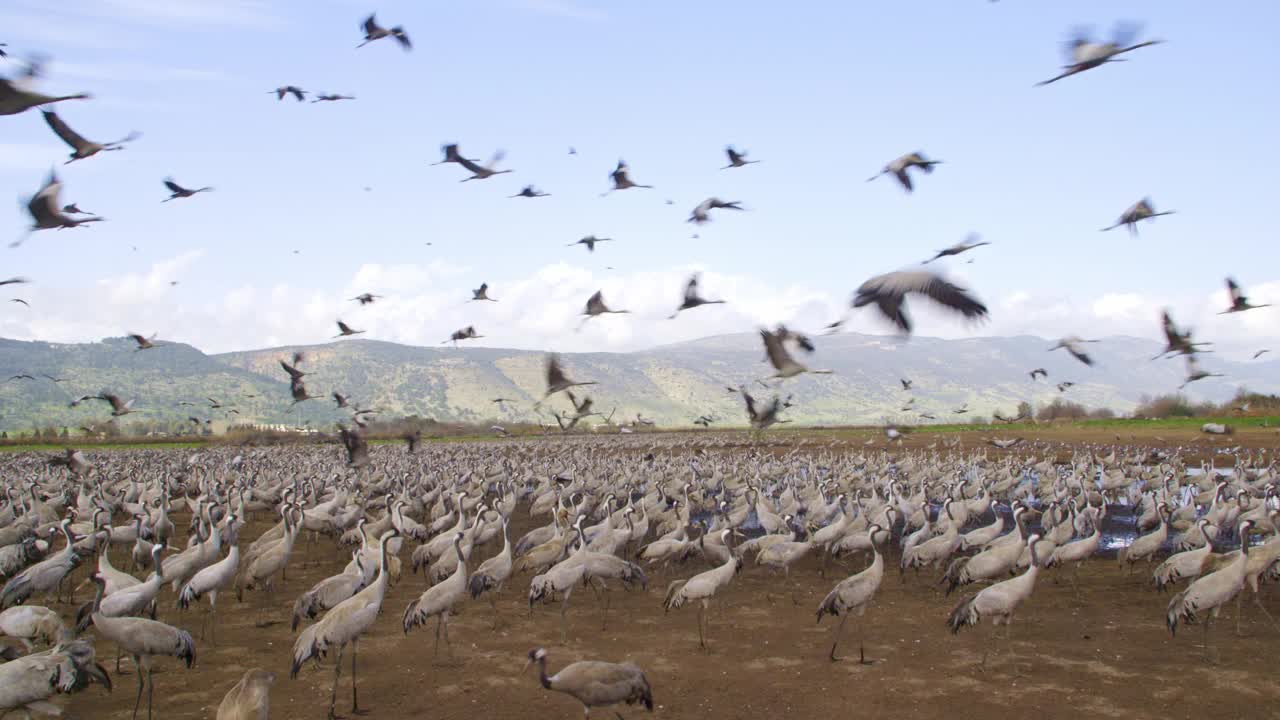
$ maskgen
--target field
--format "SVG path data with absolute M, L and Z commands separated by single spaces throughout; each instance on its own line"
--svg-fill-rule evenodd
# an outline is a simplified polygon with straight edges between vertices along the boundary
M 665 572 L 652 569 L 647 590 L 628 591 L 612 581 L 607 626 L 603 602 L 579 587 L 569 605 L 567 642 L 559 642 L 559 603 L 528 609 L 528 575 L 514 577 L 497 601 L 498 621 L 486 601 L 464 601 L 450 620 L 451 653 L 444 644 L 433 654 L 435 621 L 406 635 L 400 626 L 403 609 L 427 587 L 423 577 L 409 573 L 410 542 L 401 553 L 405 573 L 389 591 L 375 626 L 358 644 L 359 703 L 378 719 L 578 717 L 582 707 L 569 697 L 540 688 L 534 668 L 522 669 L 529 649 L 546 646 L 550 674 L 575 659 L 629 660 L 643 667 L 654 690 L 656 718 L 830 717 L 850 713 L 868 717 L 983 718 L 1014 712 L 1049 718 L 1271 717 L 1280 697 L 1274 678 L 1276 630 L 1245 592 L 1242 616 L 1230 604 L 1212 628 L 1207 649 L 1200 628 L 1183 628 L 1172 638 L 1164 624 L 1169 597 L 1153 591 L 1145 565 L 1128 576 L 1109 555 L 1085 563 L 1074 592 L 1066 570 L 1043 570 L 1031 598 L 1019 612 L 1008 642 L 1001 640 L 983 670 L 978 664 L 993 632 L 986 623 L 953 636 L 944 623 L 951 609 L 972 587 L 945 598 L 935 569 L 898 578 L 896 539 L 883 583 L 866 615 L 849 619 L 836 663 L 827 658 L 836 617 L 815 623 L 816 606 L 838 580 L 866 566 L 869 555 L 841 559 L 821 578 L 816 554 L 791 569 L 789 580 L 751 562 L 711 603 L 707 651 L 698 648 L 696 604 L 664 614 L 661 602 L 668 582 L 708 568 L 700 558 Z M 288 572 L 269 604 L 261 591 L 247 593 L 243 605 L 226 593 L 219 598 L 217 645 L 197 638 L 198 660 L 190 671 L 171 658 L 157 660 L 155 707 L 159 718 L 212 718 L 223 695 L 251 667 L 273 671 L 272 718 L 323 718 L 333 677 L 332 657 L 320 669 L 309 664 L 291 681 L 289 667 L 294 636 L 288 625 L 293 599 L 323 577 L 339 573 L 350 556 L 327 537 L 313 543 L 306 534 L 298 542 Z M 1115 444 L 1118 431 L 1126 444 L 1182 446 L 1188 457 L 1218 457 L 1225 446 L 1276 450 L 1279 438 L 1271 428 L 1243 429 L 1231 438 L 1207 438 L 1184 428 L 1133 429 L 1109 427 L 1039 431 L 1037 451 L 1067 452 L 1088 443 Z M 67 718 L 127 718 L 131 715 L 137 678 L 129 661 L 115 674 L 113 646 L 98 642 L 99 660 L 112 673 L 114 693 L 94 686 L 65 702 Z M 806 431 L 772 436 L 779 450 L 806 438 L 801 447 L 863 451 L 865 437 L 884 447 L 883 437 L 848 431 Z M 161 596 L 160 619 L 198 632 L 203 609 L 180 612 L 167 588 Z M 906 447 L 920 450 L 961 437 L 966 451 L 979 447 L 977 433 L 909 435 Z M 349 649 L 337 695 L 340 715 L 351 708 Z M 547 519 L 531 519 L 523 504 L 512 519 L 512 540 Z M 244 546 L 271 525 L 262 516 L 243 530 Z M 1273 615 L 1280 614 L 1275 587 L 1266 587 L 1261 598 Z M 471 568 L 501 548 L 497 542 L 476 551 Z M 861 629 L 870 665 L 858 663 L 858 636 Z M 114 551 L 115 567 L 128 567 L 124 550 Z M 620 706 L 623 716 L 634 717 L 643 711 Z M 174 517 L 185 539 L 186 515 Z M 55 607 L 70 617 L 73 604 Z M 90 598 L 82 588 L 76 603 Z

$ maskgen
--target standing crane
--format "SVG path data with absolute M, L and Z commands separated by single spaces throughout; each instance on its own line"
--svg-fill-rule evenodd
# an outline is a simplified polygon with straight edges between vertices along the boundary
M 530 614 L 532 614 L 534 604 L 540 600 L 553 598 L 556 593 L 562 594 L 560 617 L 561 640 L 562 644 L 566 637 L 566 614 L 574 587 L 584 580 L 585 566 L 583 561 L 587 552 L 587 542 L 582 530 L 583 516 L 579 515 L 578 519 L 572 530 L 578 541 L 578 547 L 572 555 L 556 563 L 544 573 L 536 576 L 530 581 L 529 602 Z
M 489 593 L 489 600 L 494 613 L 494 629 L 497 629 L 499 617 L 495 596 L 502 591 L 504 584 L 511 576 L 513 565 L 512 547 L 508 535 L 509 518 L 505 514 L 502 518 L 503 548 L 499 553 L 483 562 L 471 576 L 468 585 L 471 596 L 475 600 L 485 593 Z
M 0 591 L 0 611 L 23 603 L 34 594 L 58 590 L 59 594 L 61 586 L 80 561 L 74 547 L 74 542 L 70 532 L 71 517 L 66 517 L 58 524 L 67 545 L 61 551 L 27 568 L 7 581 Z
M 441 635 L 443 633 L 448 653 L 452 654 L 451 643 L 448 636 L 448 619 L 452 606 L 464 598 L 467 590 L 467 574 L 466 561 L 462 545 L 465 536 L 465 532 L 456 532 L 453 543 L 457 558 L 457 564 L 453 573 L 446 579 L 429 588 L 414 601 L 408 604 L 403 615 L 403 630 L 406 635 L 414 627 L 424 624 L 432 616 L 438 617 L 433 655 L 437 652 Z
M 1253 520 L 1246 520 L 1239 525 L 1238 533 L 1241 544 L 1240 552 L 1225 567 L 1197 579 L 1185 590 L 1176 594 L 1169 603 L 1166 615 L 1167 625 L 1171 635 L 1175 636 L 1178 623 L 1193 624 L 1203 620 L 1205 651 L 1209 651 L 1208 636 L 1210 624 L 1218 615 L 1222 606 L 1238 595 L 1244 587 L 1249 560 L 1249 531 L 1254 525 Z
M 664 610 L 678 609 L 686 603 L 697 600 L 700 604 L 698 615 L 698 627 L 700 647 L 706 649 L 704 626 L 704 617 L 710 601 L 721 588 L 726 587 L 741 568 L 741 560 L 733 554 L 731 544 L 732 529 L 725 529 L 721 531 L 721 540 L 729 551 L 728 556 L 722 565 L 694 576 L 687 580 L 675 580 L 669 584 L 664 601 Z
M 159 655 L 173 656 L 184 662 L 189 670 L 197 657 L 194 642 L 189 633 L 158 621 L 135 617 L 108 617 L 97 610 L 101 603 L 105 582 L 101 575 L 96 573 L 90 577 L 98 587 L 95 610 L 91 617 L 92 624 L 103 637 L 113 642 L 124 652 L 132 656 L 137 667 L 138 683 L 138 693 L 135 701 L 134 716 L 136 718 L 142 695 L 145 672 L 148 704 L 148 720 L 152 717 L 154 685 L 152 674 L 152 657 Z
M 1006 644 L 1010 639 L 1013 615 L 1017 608 L 1031 596 L 1041 563 L 1036 551 L 1036 545 L 1041 539 L 1040 534 L 1031 534 L 1026 543 L 1032 558 L 1028 569 L 1018 576 L 991 585 L 958 604 L 950 615 L 947 622 L 953 634 L 966 626 L 977 626 L 984 617 L 989 617 L 993 626 L 1006 625 Z M 980 666 L 985 669 L 988 648 L 984 648 Z M 995 630 L 990 637 L 995 638 Z M 1009 650 L 1012 656 L 1012 645 Z
M 301 667 L 308 659 L 322 659 L 335 644 L 338 648 L 328 716 L 332 720 L 335 716 L 336 695 L 341 669 L 343 652 L 349 643 L 352 647 L 352 712 L 358 714 L 357 653 L 359 637 L 372 627 L 381 608 L 389 580 L 388 542 L 400 534 L 392 527 L 383 533 L 379 540 L 380 563 L 378 576 L 370 585 L 332 609 L 318 622 L 304 629 L 294 644 L 290 678 L 296 678 Z
M 237 573 L 240 557 L 238 542 L 239 530 L 236 513 L 231 513 L 227 520 L 223 541 L 230 548 L 226 557 L 200 570 L 183 587 L 179 596 L 179 605 L 183 610 L 187 609 L 193 601 L 197 603 L 203 594 L 209 594 L 209 609 L 202 621 L 200 638 L 204 639 L 205 625 L 211 625 L 210 642 L 216 646 L 216 606 L 218 593 L 232 585 Z
M 836 585 L 824 599 L 817 610 L 817 620 L 820 624 L 825 614 L 841 616 L 841 620 L 833 632 L 829 658 L 833 663 L 839 660 L 835 653 L 844 625 L 850 614 L 856 614 L 860 619 L 873 599 L 881 583 L 884 572 L 884 560 L 878 549 L 878 545 L 887 541 L 890 533 L 875 522 L 867 528 L 867 536 L 873 555 L 872 565 L 862 571 L 845 579 Z M 870 664 L 866 657 L 861 635 L 861 624 L 859 621 L 859 663 Z

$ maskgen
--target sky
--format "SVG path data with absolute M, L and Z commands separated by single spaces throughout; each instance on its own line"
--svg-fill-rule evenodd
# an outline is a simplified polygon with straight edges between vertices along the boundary
M 137 332 L 215 352 L 329 340 L 339 318 L 375 339 L 433 346 L 468 324 L 485 336 L 476 345 L 571 351 L 627 351 L 780 322 L 813 331 L 842 315 L 854 288 L 873 275 L 913 266 L 973 232 L 993 244 L 933 265 L 988 304 L 990 318 L 974 324 L 911 301 L 919 335 L 1129 335 L 1160 340 L 1161 308 L 1234 360 L 1280 344 L 1280 307 L 1224 316 L 1226 275 L 1235 276 L 1255 303 L 1280 303 L 1280 252 L 1269 211 L 1280 145 L 1273 77 L 1280 53 L 1271 36 L 1280 8 L 1273 3 L 1166 1 L 901 0 L 893 3 L 562 0 L 307 1 L 225 0 L 8 0 L 0 6 L 0 40 L 13 57 L 37 52 L 53 58 L 39 89 L 54 94 L 89 91 L 94 99 L 58 104 L 58 114 L 78 132 L 103 142 L 142 132 L 129 148 L 62 167 L 67 151 L 36 111 L 0 118 L 0 184 L 15 200 L 0 204 L 0 226 L 17 239 L 30 222 L 21 205 L 56 165 L 68 201 L 108 219 L 81 229 L 38 232 L 17 249 L 0 248 L 0 276 L 28 276 L 32 283 L 3 289 L 30 302 L 0 307 L 0 337 L 78 342 Z M 1032 87 L 1064 65 L 1062 42 L 1080 25 L 1106 36 L 1119 21 L 1142 23 L 1141 37 L 1167 41 L 1052 86 Z M 863 182 L 896 156 L 918 150 L 944 162 L 908 195 L 889 178 Z M 470 183 L 457 165 L 432 166 L 448 141 L 480 160 L 504 149 L 503 175 Z M 1143 224 L 1138 235 L 1098 231 L 1144 195 L 1176 214 Z M 364 16 L 375 10 L 382 25 L 404 25 L 415 46 L 411 53 L 384 39 L 357 50 Z M 269 91 L 285 84 L 357 96 L 355 101 L 319 104 L 278 101 Z M 728 301 L 668 319 L 691 272 L 701 272 L 704 296 Z M 699 228 L 684 221 L 695 204 L 710 196 L 743 203 Z M 596 290 L 628 314 L 597 318 L 575 332 L 585 300 Z M 602 196 L 621 157 L 637 182 L 656 186 Z M 215 191 L 165 204 L 164 177 Z M 847 325 L 857 332 L 893 333 L 870 309 Z M 760 163 L 722 171 L 727 143 Z M 589 234 L 615 239 L 591 252 L 569 243 Z M 482 281 L 499 303 L 466 302 Z M 552 196 L 510 199 L 528 183 Z M 384 296 L 366 308 L 349 300 L 364 291 Z

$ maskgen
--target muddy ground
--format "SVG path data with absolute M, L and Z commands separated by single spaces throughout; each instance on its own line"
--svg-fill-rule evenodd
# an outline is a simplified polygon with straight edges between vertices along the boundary
M 435 624 L 403 634 L 400 619 L 406 605 L 425 589 L 424 579 L 408 572 L 410 543 L 404 545 L 405 575 L 390 589 L 377 625 L 359 642 L 360 703 L 377 719 L 580 717 L 581 706 L 569 697 L 540 688 L 534 669 L 520 670 L 531 647 L 548 647 L 550 672 L 576 659 L 629 660 L 643 667 L 653 688 L 658 718 L 753 718 L 888 717 L 913 719 L 1010 717 L 1221 718 L 1280 717 L 1280 683 L 1274 681 L 1280 634 L 1246 596 L 1238 635 L 1233 605 L 1212 628 L 1207 651 L 1199 628 L 1186 628 L 1171 638 L 1164 621 L 1169 596 L 1152 591 L 1145 573 L 1128 576 L 1111 560 L 1092 560 L 1079 575 L 1079 594 L 1049 571 L 1041 575 L 1032 598 L 1018 615 L 1010 643 L 1002 645 L 983 670 L 977 666 L 992 629 L 986 625 L 951 636 L 944 621 L 963 593 L 945 598 L 933 575 L 896 575 L 896 548 L 876 601 L 861 620 L 871 665 L 858 664 L 855 619 L 850 620 L 839 652 L 847 658 L 833 664 L 827 657 L 834 617 L 815 624 L 815 607 L 838 579 L 863 568 L 868 558 L 851 558 L 821 579 L 815 557 L 793 569 L 790 582 L 750 564 L 712 604 L 708 652 L 698 648 L 696 605 L 664 614 L 661 599 L 667 582 L 706 569 L 701 560 L 669 572 L 652 572 L 648 591 L 614 589 L 606 630 L 602 604 L 581 588 L 571 599 L 568 642 L 559 642 L 559 605 L 539 606 L 530 618 L 525 600 L 529 576 L 517 576 L 500 598 L 501 627 L 493 631 L 494 616 L 487 602 L 465 601 L 451 621 L 452 652 L 433 653 Z M 277 673 L 272 693 L 272 718 L 324 718 L 333 674 L 331 660 L 319 669 L 308 664 L 294 681 L 288 677 L 293 639 L 288 623 L 294 599 L 318 580 L 341 571 L 349 556 L 328 539 L 314 546 L 301 539 L 283 584 L 266 610 L 274 625 L 256 627 L 263 594 L 221 598 L 216 646 L 199 639 L 197 664 L 187 671 L 174 659 L 157 660 L 156 718 L 212 718 L 223 696 L 250 667 Z M 137 680 L 128 661 L 120 675 L 112 670 L 113 647 L 100 641 L 98 651 L 117 686 L 110 695 L 97 686 L 62 702 L 69 718 L 130 718 Z M 166 589 L 160 619 L 199 632 L 199 611 L 177 611 L 173 594 Z M 338 695 L 338 714 L 350 714 L 349 651 Z M 510 530 L 515 538 L 535 525 L 522 506 Z M 1280 616 L 1276 587 L 1268 587 L 1262 597 L 1272 614 Z M 259 519 L 243 532 L 247 543 L 268 527 Z M 495 543 L 476 552 L 472 567 L 501 548 Z M 620 708 L 627 718 L 643 713 L 635 708 Z M 55 607 L 69 617 L 72 606 Z M 116 567 L 128 567 L 121 552 Z

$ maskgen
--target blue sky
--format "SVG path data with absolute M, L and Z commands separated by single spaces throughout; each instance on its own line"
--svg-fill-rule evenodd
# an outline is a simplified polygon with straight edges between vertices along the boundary
M 13 292 L 33 305 L 0 309 L 0 335 L 25 339 L 86 340 L 137 331 L 220 350 L 326 340 L 338 316 L 382 339 L 429 344 L 470 323 L 487 336 L 480 344 L 572 350 L 637 348 L 783 320 L 814 329 L 836 317 L 853 288 L 872 275 L 910 265 L 975 231 L 994 244 L 940 266 L 989 304 L 991 322 L 972 327 L 914 306 L 922 335 L 1126 333 L 1157 338 L 1159 307 L 1172 306 L 1180 320 L 1238 356 L 1280 341 L 1280 312 L 1270 309 L 1218 318 L 1223 276 L 1234 274 L 1257 301 L 1280 302 L 1270 171 L 1280 154 L 1272 76 L 1280 58 L 1271 36 L 1280 8 L 1266 3 L 907 0 L 892 3 L 618 2 L 603 0 L 471 0 L 420 2 L 153 0 L 11 0 L 0 7 L 1 39 L 16 56 L 34 50 L 54 57 L 43 91 L 93 91 L 95 99 L 57 107 L 69 125 L 95 140 L 144 133 L 129 149 L 58 168 L 66 184 L 64 198 L 110 219 L 89 229 L 38 233 L 19 250 L 4 249 L 4 271 L 35 281 Z M 67 153 L 35 111 L 0 119 L 0 185 L 25 198 Z M 1061 43 L 1074 25 L 1091 25 L 1102 35 L 1123 19 L 1168 43 L 1134 52 L 1127 61 L 1034 89 L 1063 63 Z M 888 179 L 862 182 L 890 159 L 914 149 L 946 161 L 909 196 Z M 450 140 L 474 158 L 505 148 L 509 174 L 465 184 L 458 166 L 430 167 Z M 1179 213 L 1143 226 L 1139 237 L 1097 232 L 1143 195 Z M 685 274 L 703 269 L 705 294 L 730 301 L 668 322 Z M 416 47 L 408 54 L 388 40 L 355 51 L 364 15 L 375 9 L 383 25 L 404 24 Z M 575 334 L 576 312 L 595 288 L 636 315 L 601 319 Z M 352 103 L 280 103 L 266 92 L 283 84 L 358 96 Z M 750 212 L 722 214 L 701 229 L 683 222 L 690 209 L 709 195 L 743 202 Z M 658 187 L 599 197 L 618 158 L 627 159 L 636 181 Z M 216 192 L 162 205 L 164 176 Z M 17 203 L 0 203 L 0 226 L 18 237 L 28 221 Z M 727 142 L 748 150 L 759 165 L 721 172 Z M 618 239 L 590 254 L 564 245 L 588 233 Z M 482 280 L 502 302 L 482 307 L 463 303 Z M 537 200 L 507 199 L 529 182 L 553 195 Z M 358 310 L 347 299 L 366 290 L 387 298 Z M 853 329 L 889 332 L 866 312 Z

